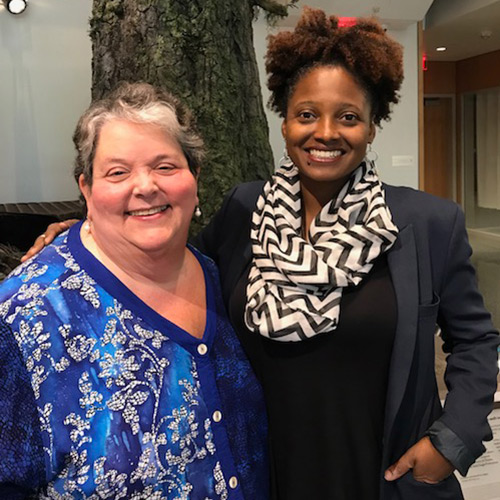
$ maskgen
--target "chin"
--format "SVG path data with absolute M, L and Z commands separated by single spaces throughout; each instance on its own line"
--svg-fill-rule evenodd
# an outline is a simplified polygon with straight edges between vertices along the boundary
M 159 240 L 157 239 L 145 240 L 144 239 L 135 242 L 135 246 L 145 253 L 155 253 L 160 251 L 164 251 L 165 249 L 169 247 L 173 240 L 167 239 L 163 239 Z

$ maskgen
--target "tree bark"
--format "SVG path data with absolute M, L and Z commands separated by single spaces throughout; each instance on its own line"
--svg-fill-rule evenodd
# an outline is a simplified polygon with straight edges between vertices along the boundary
M 207 157 L 200 179 L 200 203 L 203 213 L 201 224 L 206 223 L 220 204 L 223 194 L 236 184 L 250 180 L 267 178 L 272 170 L 272 154 L 268 139 L 268 127 L 263 106 L 253 43 L 252 21 L 257 0 L 94 0 L 90 31 L 93 49 L 92 74 L 92 98 L 99 98 L 121 81 L 145 81 L 166 88 L 186 102 L 193 112 L 207 148 Z M 272 0 L 265 0 L 271 5 L 276 3 Z

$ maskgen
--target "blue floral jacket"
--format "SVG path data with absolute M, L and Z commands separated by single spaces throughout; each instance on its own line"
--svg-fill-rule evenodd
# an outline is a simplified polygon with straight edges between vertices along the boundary
M 197 339 L 152 310 L 129 290 L 81 245 L 78 224 L 61 236 L 34 259 L 17 268 L 0 286 L 0 493 L 0 498 L 89 499 L 267 499 L 266 418 L 261 389 L 227 319 L 221 297 L 216 268 L 212 261 L 191 249 L 203 267 L 207 294 L 207 320 L 203 339 Z

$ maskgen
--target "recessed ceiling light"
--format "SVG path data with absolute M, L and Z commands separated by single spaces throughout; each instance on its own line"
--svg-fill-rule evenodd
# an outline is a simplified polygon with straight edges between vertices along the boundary
M 442 46 L 443 47 L 438 47 L 437 46 L 436 51 L 441 52 L 446 51 L 447 49 L 446 47 Z

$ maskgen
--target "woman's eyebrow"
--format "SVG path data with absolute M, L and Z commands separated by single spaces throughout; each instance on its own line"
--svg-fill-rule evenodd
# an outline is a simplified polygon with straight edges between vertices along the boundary
M 155 164 L 163 160 L 167 160 L 175 158 L 179 155 L 175 154 L 166 154 L 162 153 L 155 156 L 148 160 L 145 164 L 150 165 Z M 102 160 L 106 163 L 118 163 L 128 165 L 131 163 L 127 159 L 115 156 L 109 156 L 111 157 L 106 157 Z

